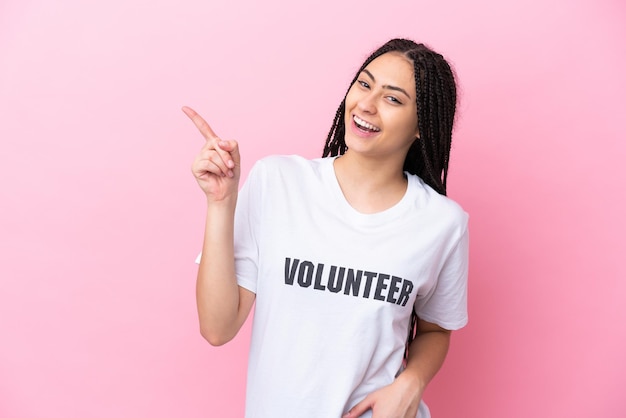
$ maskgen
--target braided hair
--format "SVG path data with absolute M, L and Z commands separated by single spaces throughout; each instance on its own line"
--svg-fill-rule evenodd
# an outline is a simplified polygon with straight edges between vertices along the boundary
M 413 63 L 416 92 L 417 115 L 419 136 L 410 147 L 404 162 L 403 170 L 418 176 L 427 184 L 442 195 L 446 195 L 447 177 L 453 124 L 456 106 L 456 86 L 454 73 L 444 57 L 426 46 L 407 39 L 392 39 L 376 50 L 367 58 L 350 83 L 351 88 L 363 70 L 377 57 L 390 52 L 400 52 Z M 323 157 L 342 155 L 348 150 L 345 141 L 345 114 L 346 94 L 336 113 L 323 150 Z M 405 360 L 408 355 L 408 347 L 416 336 L 418 317 L 413 310 L 410 321 L 405 352 Z

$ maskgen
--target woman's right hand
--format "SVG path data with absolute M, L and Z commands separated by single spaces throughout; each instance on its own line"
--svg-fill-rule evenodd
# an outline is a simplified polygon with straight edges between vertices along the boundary
M 237 141 L 232 140 L 226 141 L 219 138 L 204 119 L 192 109 L 186 106 L 181 109 L 190 118 L 206 140 L 204 145 L 192 164 L 192 173 L 209 201 L 216 202 L 222 201 L 237 194 L 240 174 L 240 158 Z

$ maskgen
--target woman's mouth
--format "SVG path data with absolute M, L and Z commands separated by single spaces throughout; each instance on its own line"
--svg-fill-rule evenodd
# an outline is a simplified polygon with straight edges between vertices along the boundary
M 356 126 L 361 130 L 372 133 L 381 131 L 379 130 L 381 129 L 364 120 L 355 115 L 354 114 L 353 119 L 353 120 Z

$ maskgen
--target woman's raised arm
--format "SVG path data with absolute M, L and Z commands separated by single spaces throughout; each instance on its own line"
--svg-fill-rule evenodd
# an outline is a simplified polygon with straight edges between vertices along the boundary
M 255 299 L 254 293 L 239 286 L 236 280 L 234 262 L 234 215 L 237 199 L 240 174 L 240 158 L 237 141 L 232 140 L 226 141 L 219 138 L 213 131 L 207 122 L 191 108 L 183 107 L 183 111 L 194 123 L 205 139 L 205 143 L 192 165 L 192 172 L 207 199 L 207 213 L 203 249 L 197 277 L 196 295 L 201 335 L 213 345 L 221 345 L 231 340 L 238 332 L 248 315 Z

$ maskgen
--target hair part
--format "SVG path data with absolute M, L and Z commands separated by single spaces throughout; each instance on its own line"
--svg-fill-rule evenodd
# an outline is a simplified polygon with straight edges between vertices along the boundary
M 427 184 L 442 195 L 446 195 L 447 179 L 450 151 L 457 97 L 455 75 L 444 57 L 426 46 L 407 39 L 392 39 L 372 53 L 361 66 L 350 84 L 348 91 L 357 80 L 362 71 L 377 57 L 390 52 L 401 52 L 413 65 L 415 81 L 418 128 L 419 136 L 410 147 L 405 158 L 403 170 L 418 176 Z M 347 91 L 336 113 L 323 150 L 323 157 L 342 155 L 348 150 L 345 141 L 345 107 Z M 405 352 L 406 360 L 409 346 L 417 334 L 418 318 L 414 310 L 411 315 Z

